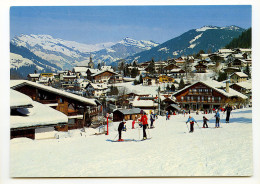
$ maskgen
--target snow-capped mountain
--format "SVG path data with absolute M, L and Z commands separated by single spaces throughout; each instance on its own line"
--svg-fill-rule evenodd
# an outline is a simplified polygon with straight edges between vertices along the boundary
M 37 56 L 26 48 L 22 46 L 18 46 L 14 45 L 11 42 L 10 47 L 10 73 L 18 73 L 21 77 L 26 78 L 29 73 L 34 73 L 35 70 L 39 72 L 44 72 L 42 73 L 49 72 L 56 72 L 57 70 L 61 70 L 61 68 Z
M 131 62 L 136 59 L 139 62 L 143 62 L 151 60 L 153 57 L 155 61 L 161 60 L 165 60 L 168 58 L 176 58 L 183 55 L 191 55 L 197 53 L 201 50 L 203 50 L 206 52 L 210 50 L 214 52 L 228 44 L 232 39 L 237 37 L 245 30 L 241 28 L 236 26 L 216 27 L 218 26 L 204 26 L 197 29 L 193 29 L 186 32 L 179 36 L 165 42 L 147 51 L 141 52 L 132 56 L 126 58 L 127 62 Z
M 110 42 L 106 43 L 94 44 L 84 44 L 73 41 L 68 41 L 60 39 L 56 39 L 49 35 L 32 35 L 23 35 L 15 37 L 11 40 L 11 43 L 17 46 L 22 46 L 28 49 L 36 55 L 64 69 L 70 69 L 74 66 L 79 65 L 85 65 L 88 63 L 90 54 L 91 52 L 93 59 L 94 63 L 97 63 L 103 61 L 108 64 L 115 61 L 137 53 L 146 50 L 159 45 L 151 41 L 143 41 L 145 40 L 138 41 L 130 38 L 126 38 L 116 43 Z

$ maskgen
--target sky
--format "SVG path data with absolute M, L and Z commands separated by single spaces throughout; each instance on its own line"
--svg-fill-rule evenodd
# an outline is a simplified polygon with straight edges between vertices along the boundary
M 138 40 L 152 40 L 156 42 L 161 43 L 180 35 L 189 30 L 199 28 L 206 25 L 223 26 L 235 25 L 246 29 L 251 27 L 252 9 L 251 5 L 231 5 L 215 6 L 217 5 L 205 6 L 198 5 L 196 6 L 26 6 L 14 6 L 10 8 L 10 37 L 18 36 L 22 34 L 47 34 L 56 38 L 83 43 L 90 44 L 109 42 L 116 42 L 128 37 Z

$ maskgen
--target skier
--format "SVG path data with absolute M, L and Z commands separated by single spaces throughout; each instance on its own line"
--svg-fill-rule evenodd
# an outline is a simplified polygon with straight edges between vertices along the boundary
M 203 128 L 208 128 L 207 121 L 209 121 L 204 115 L 203 117 Z
M 166 115 L 166 120 L 169 120 L 169 114 L 167 110 Z
M 219 110 L 217 110 L 215 115 L 216 119 L 216 123 L 215 128 L 219 128 L 220 115 Z
M 146 130 L 148 123 L 147 121 L 148 119 L 145 112 L 143 111 L 140 112 L 143 114 L 141 118 L 141 120 L 143 128 L 143 138 L 144 140 L 147 139 L 146 132 Z
M 150 119 L 151 123 L 150 128 L 155 128 L 153 127 L 153 123 L 155 120 L 155 114 L 152 113 L 154 112 L 151 112 L 150 117 Z
M 121 139 L 121 133 L 124 128 L 124 126 L 126 122 L 124 119 L 119 125 L 118 127 L 118 131 L 119 137 L 118 141 L 123 141 L 123 139 Z
M 225 109 L 226 113 L 227 111 L 226 116 L 226 123 L 229 123 L 230 114 L 232 110 L 232 108 L 228 103 L 228 105 Z
M 194 123 L 197 123 L 195 119 L 193 117 L 189 116 L 188 121 L 187 119 L 186 125 L 189 121 L 190 123 L 190 131 L 188 132 L 192 133 L 194 130 Z

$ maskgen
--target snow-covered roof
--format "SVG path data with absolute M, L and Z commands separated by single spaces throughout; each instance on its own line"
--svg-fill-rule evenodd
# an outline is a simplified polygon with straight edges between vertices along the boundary
M 234 51 L 230 49 L 219 49 L 218 52 L 221 53 L 233 53 Z
M 178 69 L 173 69 L 169 72 L 175 73 L 173 72 L 178 72 L 182 70 L 181 68 L 176 68 Z
M 225 87 L 224 83 L 218 82 L 214 80 L 209 80 L 205 81 L 202 81 L 196 82 L 192 84 L 187 86 L 180 90 L 174 93 L 173 95 L 175 95 L 183 91 L 184 90 L 185 90 L 198 83 L 201 83 L 205 85 L 222 94 L 227 97 L 239 97 L 243 99 L 247 99 L 248 97 L 239 92 L 236 92 L 238 91 L 231 89 L 233 88 L 229 88 L 229 92 L 227 92 L 225 91 Z
M 86 72 L 89 68 L 85 66 L 75 66 L 77 67 L 73 67 L 73 71 L 76 72 Z
M 246 81 L 245 81 L 237 83 L 235 84 L 243 88 L 251 90 L 252 88 L 252 80 L 248 80 Z
M 19 109 L 19 113 L 20 112 L 26 116 L 11 115 L 10 118 L 10 128 L 11 128 L 31 127 L 36 126 L 53 125 L 61 123 L 67 123 L 68 121 L 68 117 L 64 114 L 63 113 L 45 105 L 34 101 L 32 102 L 33 108 L 25 108 Z
M 243 52 L 252 52 L 252 49 L 240 48 L 240 51 Z
M 248 77 L 248 75 L 242 72 L 236 72 L 234 73 L 230 76 L 236 75 L 240 77 Z
M 97 103 L 96 104 L 96 99 L 85 98 L 85 97 L 80 96 L 67 92 L 63 91 L 59 89 L 54 88 L 50 86 L 46 86 L 41 84 L 37 84 L 37 83 L 25 80 L 11 80 L 10 83 L 10 87 L 14 89 L 19 86 L 23 85 L 27 85 L 47 91 L 60 95 L 66 97 L 79 101 L 86 104 L 93 105 L 95 106 Z
M 10 108 L 17 108 L 27 106 L 31 106 L 33 101 L 30 97 L 12 89 L 10 89 Z
M 36 73 L 37 74 L 29 74 L 28 73 L 29 77 L 34 78 L 38 77 L 36 78 L 40 77 L 40 74 Z
M 93 69 L 89 68 L 88 70 L 93 74 L 99 72 L 101 71 L 98 69 Z
M 63 78 L 76 78 L 76 75 L 64 75 Z
M 137 100 L 135 99 L 132 104 L 134 108 L 135 107 L 156 107 L 159 105 L 156 103 L 152 100 Z
M 134 108 L 130 109 L 117 109 L 118 112 L 119 110 L 122 114 L 126 115 L 133 114 L 139 114 L 141 110 L 140 108 Z
M 135 80 L 135 78 L 125 77 L 122 79 L 127 82 L 129 82 L 130 80 L 130 82 Z
M 90 83 L 91 86 L 96 90 L 104 90 L 108 88 L 106 84 L 100 84 Z
M 96 76 L 105 72 L 109 72 L 114 74 L 115 75 L 119 74 L 109 70 L 103 70 L 105 71 L 100 71 L 91 75 L 92 76 Z

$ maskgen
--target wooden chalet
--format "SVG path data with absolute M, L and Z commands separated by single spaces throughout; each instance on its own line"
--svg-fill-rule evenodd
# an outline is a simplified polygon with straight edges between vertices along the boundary
M 228 76 L 236 72 L 239 72 L 241 70 L 239 68 L 235 67 L 228 67 L 224 69 L 223 69 L 225 73 L 227 73 Z
M 248 79 L 248 75 L 242 72 L 237 72 L 233 73 L 230 77 L 231 84 L 232 83 L 237 83 L 246 81 Z
M 180 67 L 175 64 L 171 64 L 167 66 L 166 65 L 163 69 L 163 72 L 167 74 L 171 72 L 172 69 L 179 69 Z
M 106 71 L 101 71 L 92 75 L 91 74 L 93 83 L 108 83 L 108 82 L 110 78 L 111 77 L 115 75 L 119 75 L 116 73 L 108 70 Z
M 120 74 L 116 74 L 118 75 L 114 75 L 109 78 L 108 83 L 111 84 L 122 83 L 123 81 L 123 76 Z
M 141 109 L 139 108 L 134 108 L 130 109 L 118 109 L 114 111 L 113 112 L 113 121 L 122 121 L 123 119 L 127 121 L 128 120 L 133 120 L 139 118 L 140 118 L 141 114 L 140 115 Z
M 229 88 L 229 83 L 226 83 L 226 87 L 223 86 L 223 84 L 216 81 L 209 81 L 205 82 L 196 82 L 178 91 L 174 94 L 177 103 L 180 104 L 181 108 L 188 109 L 196 110 L 209 109 L 218 108 L 224 106 L 227 100 L 230 99 L 236 99 L 240 98 L 242 99 L 246 99 L 248 98 L 244 95 L 234 90 Z
M 28 80 L 34 82 L 39 81 L 40 75 L 41 74 L 36 73 L 34 74 L 28 74 L 27 76 Z
M 232 66 L 235 67 L 243 67 L 244 65 L 244 64 L 241 59 L 236 59 L 232 61 Z
M 55 138 L 55 127 L 62 127 L 68 125 L 68 117 L 64 114 L 43 104 L 34 101 L 29 97 L 17 91 L 11 89 L 10 92 L 10 130 L 11 138 L 25 137 L 33 139 L 38 139 Z
M 185 71 L 182 69 L 172 69 L 170 72 L 171 75 L 175 78 L 183 78 L 185 75 Z
M 61 112 L 67 116 L 69 120 L 68 121 L 68 126 L 62 128 L 65 132 L 69 129 L 81 128 L 84 126 L 90 126 L 91 122 L 95 120 L 99 112 L 99 107 L 100 103 L 96 100 L 87 98 L 70 93 L 61 90 L 35 83 L 30 81 L 22 80 L 11 80 L 11 89 L 14 89 L 28 96 L 33 100 L 40 103 L 45 104 Z
M 158 84 L 158 80 L 157 77 L 151 77 L 153 76 L 149 77 L 151 76 L 145 76 L 143 79 L 143 85 L 147 85 L 145 86 L 150 85 L 154 85 Z
M 200 63 L 194 66 L 196 68 L 196 72 L 199 73 L 206 73 L 207 66 L 204 64 Z

